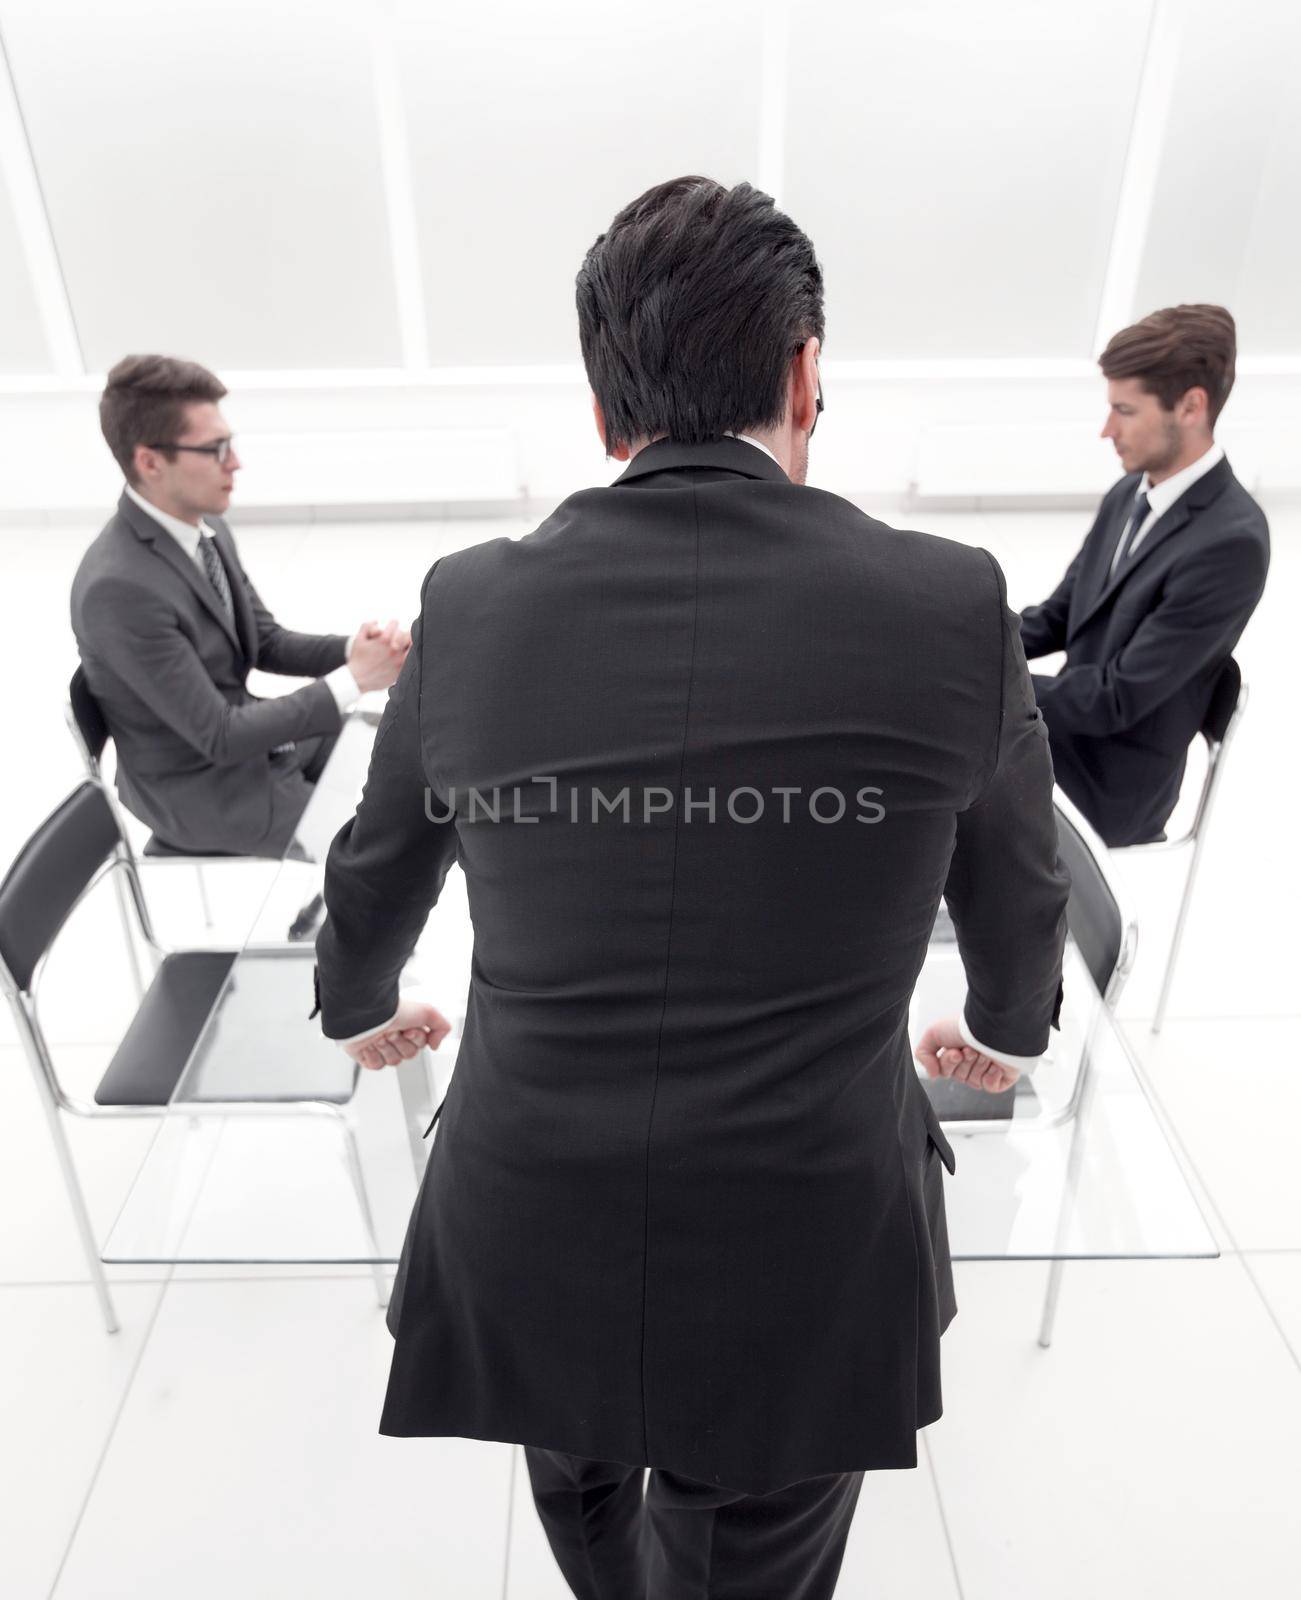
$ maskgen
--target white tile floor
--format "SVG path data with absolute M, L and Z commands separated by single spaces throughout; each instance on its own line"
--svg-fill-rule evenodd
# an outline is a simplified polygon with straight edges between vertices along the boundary
M 1301 1166 L 1294 1160 L 1301 1096 L 1289 1045 L 1301 1008 L 1294 972 L 1301 873 L 1287 824 L 1298 778 L 1292 618 L 1301 599 L 1301 510 L 1275 508 L 1271 589 L 1238 653 L 1253 695 L 1224 789 L 1166 1030 L 1158 1041 L 1148 1031 L 1174 899 L 1172 873 L 1153 861 L 1119 861 L 1118 878 L 1143 931 L 1140 958 L 1122 1013 L 1225 1253 L 1218 1262 L 1078 1264 L 1067 1269 L 1053 1350 L 1035 1344 L 1044 1267 L 995 1263 L 958 1268 L 959 1317 L 946 1339 L 946 1417 L 926 1433 L 918 1471 L 868 1477 L 838 1593 L 856 1600 L 1092 1600 L 1177 1592 L 1185 1600 L 1221 1600 L 1227 1589 L 1268 1600 L 1296 1592 L 1295 1509 L 1301 1486 Z M 382 1441 L 375 1431 L 390 1345 L 365 1272 L 270 1269 L 113 1270 L 121 1333 L 105 1336 L 76 1243 L 36 1095 L 5 1017 L 0 1022 L 0 1585 L 3 1600 L 385 1595 L 386 1600 L 565 1600 L 530 1503 L 525 1473 L 510 1448 L 459 1441 Z M 0 795 L 0 865 L 79 776 L 60 705 L 75 657 L 66 621 L 66 591 L 91 529 L 0 529 L 0 564 L 14 693 L 7 697 L 6 782 Z M 409 615 L 424 571 L 439 554 L 519 525 L 472 523 L 243 528 L 241 545 L 265 597 L 286 621 L 344 630 L 366 615 Z M 48 1028 L 72 1079 L 91 1083 L 128 1005 L 103 906 L 88 908 L 47 988 Z M 1075 548 L 1082 514 L 914 515 L 909 523 L 991 548 L 1004 564 L 1014 605 L 1043 597 Z M 146 1126 L 70 1127 L 96 1227 L 106 1233 L 150 1134 Z M 196 936 L 193 888 L 177 875 L 154 884 L 171 928 Z M 253 892 L 247 882 L 210 874 L 219 922 Z

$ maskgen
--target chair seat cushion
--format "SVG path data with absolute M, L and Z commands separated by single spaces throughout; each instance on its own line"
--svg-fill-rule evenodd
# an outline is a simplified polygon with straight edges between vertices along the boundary
M 933 1109 L 941 1122 L 1007 1120 L 1014 1116 L 1013 1104 L 1020 1094 L 1032 1093 L 1028 1079 L 1024 1077 L 1005 1091 L 992 1093 L 953 1079 L 922 1079 L 922 1086 Z
M 164 959 L 95 1092 L 95 1102 L 101 1105 L 166 1106 L 238 953 L 226 950 L 195 950 L 170 954 Z
M 202 851 L 174 846 L 161 839 L 156 835 L 151 835 L 143 849 L 143 855 L 147 857 L 181 857 L 201 859 L 239 859 L 232 852 L 206 850 Z

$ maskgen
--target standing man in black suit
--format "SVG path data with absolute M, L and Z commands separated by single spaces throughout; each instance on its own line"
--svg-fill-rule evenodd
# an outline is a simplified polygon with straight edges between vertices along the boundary
M 391 686 L 404 660 L 410 637 L 395 624 L 364 623 L 352 637 L 303 634 L 284 628 L 264 605 L 241 563 L 232 533 L 224 520 L 240 463 L 218 403 L 228 391 L 212 373 L 192 362 L 148 354 L 127 357 L 110 371 L 100 405 L 101 428 L 127 482 L 115 513 L 82 558 L 72 586 L 71 620 L 88 686 L 101 707 L 116 745 L 118 790 L 125 805 L 172 850 L 278 857 L 284 854 L 340 728 L 342 713 L 363 691 Z M 245 684 L 251 668 L 316 680 L 284 696 L 260 700 Z
M 1101 436 L 1112 440 L 1126 475 L 1108 491 L 1081 549 L 1050 599 L 1022 613 L 1021 634 L 1027 659 L 1065 650 L 1066 662 L 1057 676 L 1034 675 L 1035 694 L 1048 723 L 1056 780 L 1110 846 L 1158 840 L 1178 798 L 1189 745 L 1202 726 L 1216 679 L 1262 595 L 1269 562 L 1269 537 L 1265 514 L 1236 478 L 1212 431 L 1234 383 L 1236 339 L 1233 318 L 1222 306 L 1182 305 L 1156 312 L 1113 336 L 1098 362 L 1108 382 L 1109 414 Z
M 1057 859 L 1047 742 L 997 564 L 983 551 L 880 525 L 837 496 L 804 486 L 809 442 L 821 405 L 822 275 L 809 241 L 765 194 L 692 176 L 657 186 L 624 209 L 589 251 L 578 278 L 578 326 L 606 453 L 630 464 L 613 486 L 577 492 L 527 539 L 499 538 L 440 560 L 426 577 L 411 655 L 389 700 L 361 807 L 330 849 L 317 976 L 324 1029 L 368 1068 L 397 1063 L 444 1023 L 435 1010 L 399 993 L 399 976 L 454 859 L 466 874 L 476 942 L 464 1035 L 388 1313 L 396 1345 L 381 1431 L 394 1435 L 454 1435 L 523 1442 L 540 1517 L 566 1579 L 583 1600 L 831 1595 L 864 1469 L 916 1466 L 916 1431 L 941 1415 L 939 1337 L 955 1311 L 940 1174 L 954 1161 L 908 1050 L 908 1004 L 942 892 L 948 897 L 970 983 L 964 1018 L 933 1025 L 922 1044 L 928 1069 L 1000 1089 L 1046 1045 L 1059 1001 L 1066 881 Z

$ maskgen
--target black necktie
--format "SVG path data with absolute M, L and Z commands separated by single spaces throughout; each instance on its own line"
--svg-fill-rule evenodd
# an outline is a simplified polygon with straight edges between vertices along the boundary
M 1133 553 L 1133 538 L 1142 527 L 1149 513 L 1150 507 L 1147 495 L 1139 491 L 1134 502 L 1131 514 L 1126 523 L 1116 547 L 1111 564 L 1109 576 L 1113 578 L 1128 555 Z
M 201 532 L 199 546 L 200 555 L 207 576 L 217 594 L 223 608 L 230 619 L 234 620 L 233 602 L 228 577 L 213 537 Z

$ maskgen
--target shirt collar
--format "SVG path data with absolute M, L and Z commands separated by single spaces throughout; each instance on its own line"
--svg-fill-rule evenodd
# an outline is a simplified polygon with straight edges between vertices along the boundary
M 728 431 L 724 436 L 735 438 L 760 450 L 780 466 L 780 463 L 771 449 L 754 436 L 743 433 L 735 433 Z
M 721 437 L 733 438 L 752 446 L 763 452 L 771 460 L 780 467 L 781 463 L 769 447 L 757 438 L 751 435 L 727 430 Z M 662 438 L 651 441 L 651 443 L 661 443 L 666 441 Z
M 1213 442 L 1206 452 L 1188 466 L 1156 486 L 1151 486 L 1146 471 L 1141 480 L 1138 492 L 1147 496 L 1150 513 L 1157 517 L 1162 515 L 1185 493 L 1224 459 L 1225 451 L 1219 443 Z
M 186 553 L 197 560 L 202 534 L 210 532 L 202 521 L 196 526 L 185 522 L 163 511 L 136 491 L 131 485 L 126 484 L 125 494 L 144 512 L 176 539 Z
M 721 436 L 698 444 L 680 444 L 666 438 L 655 441 L 638 450 L 616 483 L 620 484 L 663 471 L 698 468 L 716 468 L 752 479 L 790 483 L 789 478 L 771 453 L 751 441 Z

